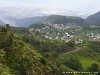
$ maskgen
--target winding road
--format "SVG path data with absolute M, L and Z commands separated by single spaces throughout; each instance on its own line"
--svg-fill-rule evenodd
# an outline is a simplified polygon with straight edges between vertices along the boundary
M 74 52 L 79 51 L 81 49 L 78 47 L 74 48 L 76 49 L 63 53 L 59 54 L 59 56 L 68 54 Z

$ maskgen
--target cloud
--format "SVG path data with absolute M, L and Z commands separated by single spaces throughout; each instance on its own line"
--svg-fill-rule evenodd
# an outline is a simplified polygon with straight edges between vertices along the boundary
M 100 9 L 100 0 L 0 0 L 0 6 L 29 6 L 36 7 L 40 7 L 49 8 L 47 7 L 52 8 L 59 8 L 69 10 L 77 11 L 89 13 L 93 13 L 99 11 Z

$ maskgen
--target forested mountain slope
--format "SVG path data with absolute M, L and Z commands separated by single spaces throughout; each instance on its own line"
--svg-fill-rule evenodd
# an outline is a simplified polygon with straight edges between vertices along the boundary
M 98 12 L 94 14 L 89 16 L 89 17 L 86 18 L 86 22 L 90 23 L 96 25 L 94 24 L 100 25 L 100 12 Z
M 84 25 L 85 23 L 84 19 L 80 18 L 82 17 L 70 16 L 66 16 L 56 15 L 52 15 L 48 17 L 47 18 L 45 21 L 52 24 L 63 24 L 74 23 L 80 25 Z

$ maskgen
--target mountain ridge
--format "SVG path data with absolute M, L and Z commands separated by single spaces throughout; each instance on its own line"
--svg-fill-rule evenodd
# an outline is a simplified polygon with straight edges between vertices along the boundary
M 94 24 L 99 25 L 100 23 L 100 11 L 96 13 L 91 15 L 85 19 L 85 21 L 91 24 Z
M 44 22 L 46 23 L 57 24 L 62 24 L 66 25 L 74 23 L 74 24 L 78 25 L 82 25 L 86 24 L 85 20 L 80 17 L 74 16 L 69 16 L 55 15 L 50 15 L 49 18 L 48 16 Z
M 25 19 L 31 17 L 40 17 L 53 15 L 57 15 L 72 16 L 83 16 L 81 15 L 85 16 L 83 15 L 87 16 L 85 14 L 75 11 L 67 10 L 56 8 L 49 8 L 51 9 L 47 8 L 49 9 L 45 8 L 41 8 L 29 7 L 0 7 L 0 16 L 3 20 L 5 23 L 9 23 L 11 25 L 18 26 L 20 26 L 20 24 L 18 25 L 18 23 L 16 23 L 16 19 L 21 20 L 21 19 Z M 12 19 L 10 18 L 8 17 L 12 17 Z

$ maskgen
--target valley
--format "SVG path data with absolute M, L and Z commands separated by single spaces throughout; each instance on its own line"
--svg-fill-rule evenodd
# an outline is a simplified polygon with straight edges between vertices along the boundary
M 27 17 L 23 19 L 22 18 L 16 19 L 12 17 L 5 17 L 9 19 L 9 20 L 16 21 L 21 25 L 18 27 L 3 23 L 3 21 L 0 21 L 0 67 L 0 75 L 100 75 L 100 24 L 98 23 L 99 24 L 90 22 L 92 23 L 85 21 L 88 19 L 84 19 L 78 16 L 68 16 L 54 14 L 49 16 L 35 17 L 36 18 L 30 17 L 32 18 Z M 89 72 L 87 73 L 82 73 L 83 72 Z M 81 73 L 77 73 L 77 72 L 81 72 Z M 32 12 L 31 16 L 33 14 Z M 68 72 L 68 74 L 65 73 Z

